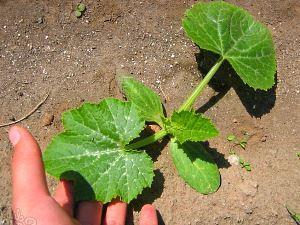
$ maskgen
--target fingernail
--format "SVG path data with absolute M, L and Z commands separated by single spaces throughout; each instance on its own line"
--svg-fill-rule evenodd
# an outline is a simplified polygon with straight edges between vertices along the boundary
M 12 127 L 9 132 L 9 139 L 13 146 L 15 146 L 19 141 L 21 136 L 19 131 L 17 127 Z

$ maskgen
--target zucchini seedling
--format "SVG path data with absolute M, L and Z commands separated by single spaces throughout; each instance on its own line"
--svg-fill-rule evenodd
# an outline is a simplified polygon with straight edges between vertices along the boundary
M 75 200 L 96 200 L 106 203 L 117 197 L 125 202 L 129 202 L 140 194 L 144 188 L 150 187 L 154 176 L 152 160 L 143 149 L 148 145 L 158 141 L 166 136 L 170 137 L 170 150 L 176 169 L 185 182 L 200 193 L 207 194 L 215 192 L 220 187 L 220 175 L 216 164 L 201 143 L 218 135 L 217 129 L 209 119 L 193 110 L 193 104 L 220 67 L 224 61 L 228 61 L 241 79 L 248 85 L 255 89 L 267 90 L 274 85 L 276 66 L 275 53 L 271 35 L 268 29 L 262 24 L 258 22 L 246 11 L 229 3 L 221 2 L 214 2 L 204 3 L 200 2 L 192 6 L 185 14 L 183 21 L 183 27 L 188 37 L 201 48 L 218 54 L 220 58 L 178 110 L 168 117 L 164 115 L 162 104 L 159 96 L 149 88 L 133 78 L 126 76 L 121 79 L 121 86 L 128 101 L 124 101 L 113 98 L 106 98 L 98 104 L 84 103 L 81 107 L 65 112 L 62 117 L 64 131 L 56 136 L 48 146 L 43 155 L 46 171 L 55 177 L 74 181 L 75 195 Z M 160 131 L 148 137 L 135 141 L 145 127 L 145 122 L 155 122 L 161 127 Z

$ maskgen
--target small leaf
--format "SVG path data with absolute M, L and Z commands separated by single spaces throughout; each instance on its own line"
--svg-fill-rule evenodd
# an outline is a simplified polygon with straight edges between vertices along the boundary
M 215 162 L 214 162 L 209 154 L 201 144 L 197 142 L 187 142 L 180 144 L 174 139 L 171 140 L 170 148 L 172 156 L 173 161 L 179 174 L 183 179 L 187 183 L 193 188 L 199 192 L 205 194 L 213 193 L 219 188 L 220 184 L 220 176 L 218 168 Z
M 240 141 L 239 144 L 243 149 L 245 149 L 247 144 L 247 141 Z
M 178 112 L 174 112 L 170 120 L 166 121 L 165 126 L 166 130 L 175 137 L 181 143 L 188 141 L 204 141 L 214 137 L 218 135 L 218 131 L 210 120 L 210 119 L 206 118 L 202 115 L 189 111 L 182 111 Z
M 232 134 L 231 134 L 227 136 L 227 140 L 231 142 L 232 141 L 236 139 L 236 136 Z
M 262 24 L 258 22 L 246 11 L 238 7 L 222 1 L 205 3 L 201 2 L 192 6 L 192 8 L 186 11 L 183 22 L 183 26 L 188 37 L 192 39 L 200 48 L 209 50 L 220 55 L 230 63 L 234 69 L 244 82 L 255 89 L 261 89 L 265 90 L 270 88 L 274 85 L 275 79 L 276 65 L 275 52 L 271 34 L 267 28 Z
M 46 171 L 50 174 L 58 178 L 63 178 L 74 181 L 75 185 L 75 198 L 77 201 L 82 200 L 97 200 L 106 203 L 119 196 L 122 201 L 129 202 L 139 194 L 146 187 L 150 187 L 154 175 L 153 170 L 153 163 L 148 155 L 143 151 L 138 151 L 125 149 L 125 145 L 138 136 L 144 126 L 145 121 L 140 117 L 134 104 L 110 98 L 102 101 L 98 104 L 85 103 L 79 108 L 64 113 L 63 118 L 63 123 L 66 131 L 56 136 L 48 146 L 43 155 Z
M 146 121 L 153 121 L 157 123 L 161 126 L 163 125 L 162 119 L 164 116 L 161 100 L 158 94 L 157 94 L 152 90 L 144 85 L 140 82 L 136 80 L 131 77 L 123 77 L 121 81 L 122 83 L 122 88 L 127 99 L 135 104 L 141 115 L 145 120 Z
M 249 162 L 244 161 L 244 159 L 240 158 L 239 162 L 242 168 L 244 168 L 248 171 L 250 172 L 251 170 L 251 166 Z
M 85 4 L 81 3 L 79 3 L 76 8 L 76 11 L 83 12 L 87 9 L 86 8 Z
M 82 12 L 75 10 L 77 11 L 74 11 L 75 16 L 79 18 L 80 17 L 82 16 Z

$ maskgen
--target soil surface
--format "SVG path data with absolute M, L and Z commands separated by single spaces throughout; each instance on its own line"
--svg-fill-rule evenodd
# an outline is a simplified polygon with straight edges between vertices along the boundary
M 158 92 L 163 100 L 168 114 L 182 103 L 202 77 L 202 72 L 207 71 L 208 62 L 199 50 L 184 34 L 181 23 L 184 11 L 192 5 L 195 1 L 123 1 L 111 0 L 98 1 L 86 0 L 87 10 L 82 18 L 77 19 L 72 11 L 76 5 L 77 1 L 58 1 L 0 0 L 0 123 L 16 120 L 30 111 L 49 93 L 49 98 L 35 113 L 21 123 L 35 135 L 43 150 L 53 136 L 62 130 L 60 118 L 63 111 L 81 104 L 85 101 L 96 102 L 108 96 L 122 97 L 117 86 L 116 71 L 124 69 Z M 128 220 L 128 224 L 136 221 L 141 205 L 152 202 L 160 213 L 161 224 L 172 225 L 241 224 L 282 225 L 295 225 L 285 207 L 286 203 L 300 213 L 300 161 L 296 154 L 299 150 L 300 114 L 299 100 L 300 30 L 300 0 L 243 0 L 235 1 L 228 1 L 246 9 L 267 26 L 272 32 L 277 52 L 278 67 L 276 87 L 267 92 L 255 92 L 248 87 L 238 85 L 239 81 L 228 84 L 208 87 L 195 106 L 212 119 L 220 131 L 220 136 L 209 142 L 209 150 L 219 165 L 223 183 L 215 194 L 201 195 L 189 187 L 178 175 L 172 162 L 167 145 L 158 155 L 151 153 L 155 159 L 156 175 L 152 188 L 144 191 L 129 207 L 135 211 Z M 0 224 L 11 224 L 10 204 L 11 188 L 10 162 L 12 151 L 8 141 L 7 128 L 0 128 Z M 252 171 L 248 172 L 239 166 L 231 166 L 227 160 L 232 144 L 225 140 L 228 134 L 233 133 L 240 137 L 246 132 L 251 135 L 245 150 L 235 146 L 233 150 L 251 164 Z M 55 181 L 49 179 L 52 192 L 55 187 Z

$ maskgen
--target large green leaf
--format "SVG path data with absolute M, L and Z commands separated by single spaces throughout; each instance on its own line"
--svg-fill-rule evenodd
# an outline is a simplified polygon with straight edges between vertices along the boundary
M 204 141 L 214 137 L 218 135 L 218 131 L 210 120 L 210 119 L 206 118 L 202 115 L 196 113 L 192 111 L 181 111 L 179 112 L 174 112 L 170 119 L 165 121 L 165 127 L 167 131 L 175 137 L 181 143 L 188 141 Z
M 220 184 L 220 175 L 217 166 L 209 154 L 202 145 L 201 143 L 197 142 L 186 142 L 180 145 L 175 139 L 171 139 L 170 148 L 173 160 L 174 163 L 179 174 L 183 179 L 187 183 L 193 188 L 199 192 L 205 194 L 213 193 L 219 188 Z
M 273 86 L 276 67 L 275 51 L 271 35 L 268 29 L 262 24 L 258 22 L 246 11 L 240 8 L 225 2 L 219 2 L 201 3 L 193 5 L 191 9 L 187 10 L 183 22 L 183 26 L 187 34 L 200 48 L 212 51 L 220 55 L 229 62 L 244 82 L 255 89 L 261 89 L 266 90 Z
M 162 125 L 162 119 L 164 116 L 161 100 L 158 94 L 157 94 L 152 90 L 144 85 L 140 82 L 136 80 L 131 77 L 123 77 L 122 80 L 122 87 L 127 99 L 134 103 L 137 107 L 145 121 L 153 121 L 159 124 L 160 125 Z
M 132 103 L 110 98 L 102 101 L 98 104 L 85 103 L 80 108 L 66 112 L 63 116 L 63 123 L 66 131 L 55 137 L 47 148 L 43 155 L 46 171 L 50 174 L 58 178 L 62 178 L 74 180 L 75 184 L 75 196 L 76 200 L 90 200 L 95 199 L 105 203 L 118 196 L 125 202 L 129 202 L 139 194 L 146 187 L 150 187 L 154 175 L 153 170 L 153 163 L 150 158 L 144 151 L 126 150 L 124 146 L 139 135 L 144 126 L 145 121 L 139 116 L 136 106 Z

